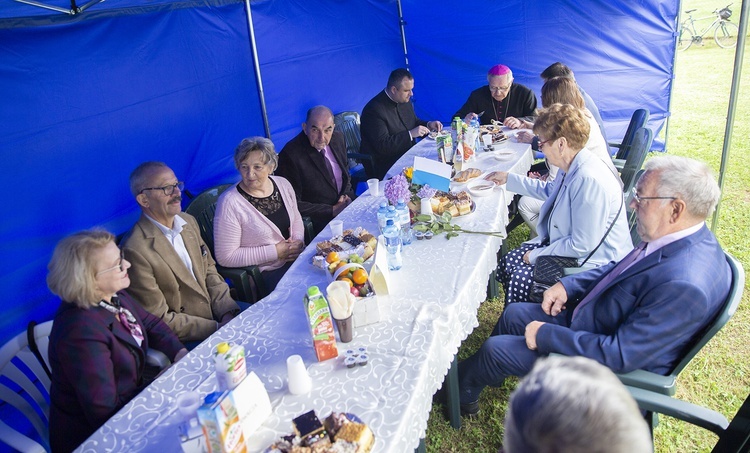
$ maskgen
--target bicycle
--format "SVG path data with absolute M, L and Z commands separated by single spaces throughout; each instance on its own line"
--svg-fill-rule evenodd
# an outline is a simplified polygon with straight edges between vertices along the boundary
M 702 44 L 704 35 L 714 28 L 714 40 L 719 47 L 724 48 L 732 48 L 736 46 L 739 29 L 737 25 L 729 21 L 732 11 L 728 8 L 733 4 L 731 3 L 724 8 L 714 10 L 712 15 L 694 19 L 691 14 L 695 9 L 685 11 L 689 18 L 680 24 L 679 34 L 677 45 L 679 50 L 687 50 L 694 43 Z M 714 18 L 713 22 L 700 33 L 696 30 L 695 21 Z

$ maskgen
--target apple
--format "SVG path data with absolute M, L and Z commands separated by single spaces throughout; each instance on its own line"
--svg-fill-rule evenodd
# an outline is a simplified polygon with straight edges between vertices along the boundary
M 360 297 L 360 290 L 353 286 L 350 288 L 350 292 L 356 297 Z

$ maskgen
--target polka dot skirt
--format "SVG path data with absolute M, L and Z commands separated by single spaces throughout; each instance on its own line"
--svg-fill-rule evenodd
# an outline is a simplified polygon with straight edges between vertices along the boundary
M 539 244 L 527 244 L 525 243 L 508 253 L 501 259 L 497 269 L 497 280 L 502 283 L 505 294 L 505 303 L 524 302 L 528 301 L 528 296 L 533 280 L 533 272 L 534 266 L 524 263 L 523 256 L 529 251 L 542 246 Z

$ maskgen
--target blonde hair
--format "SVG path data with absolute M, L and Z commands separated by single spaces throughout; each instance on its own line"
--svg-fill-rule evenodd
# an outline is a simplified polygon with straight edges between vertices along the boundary
M 48 266 L 47 285 L 51 292 L 67 302 L 72 303 L 81 308 L 87 309 L 97 304 L 100 298 L 96 283 L 96 273 L 95 264 L 92 258 L 93 253 L 104 248 L 108 244 L 115 241 L 114 235 L 103 229 L 93 229 L 75 233 L 63 238 L 56 246 Z

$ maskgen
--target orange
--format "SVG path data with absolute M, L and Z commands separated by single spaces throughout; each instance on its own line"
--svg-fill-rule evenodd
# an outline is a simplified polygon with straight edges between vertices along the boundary
M 335 251 L 330 251 L 326 257 L 326 262 L 330 264 L 331 263 L 333 263 L 339 260 L 339 256 L 337 252 Z
M 368 276 L 367 272 L 363 269 L 358 269 L 353 272 L 352 279 L 353 280 L 355 284 L 360 285 L 364 284 L 367 280 Z
M 343 261 L 338 261 L 340 262 L 336 265 L 335 269 L 339 269 L 339 268 L 348 264 L 347 262 L 342 260 Z
M 343 281 L 347 283 L 348 283 L 350 288 L 354 286 L 352 280 L 346 277 L 339 277 L 338 279 L 339 281 Z

